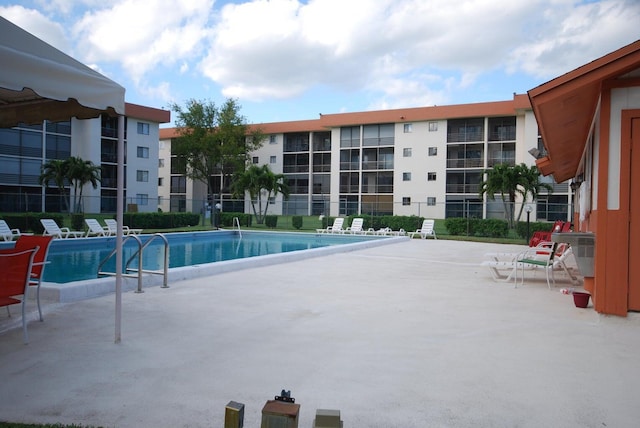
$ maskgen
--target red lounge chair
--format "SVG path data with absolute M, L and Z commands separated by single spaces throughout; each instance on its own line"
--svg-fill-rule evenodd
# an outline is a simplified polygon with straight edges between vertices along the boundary
M 26 294 L 31 280 L 31 272 L 33 260 L 38 248 L 38 247 L 25 250 L 5 250 L 0 255 L 0 306 L 6 306 L 10 317 L 9 306 L 15 304 L 22 303 L 22 319 L 24 344 L 28 343 L 27 325 L 25 315 Z M 21 301 L 17 296 L 23 296 Z

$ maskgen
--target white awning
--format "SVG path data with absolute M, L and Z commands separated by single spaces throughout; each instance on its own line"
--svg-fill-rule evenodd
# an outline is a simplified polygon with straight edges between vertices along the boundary
M 104 112 L 112 116 L 124 115 L 125 109 L 124 95 L 126 89 L 111 80 L 53 47 L 0 16 L 0 64 L 0 127 L 11 127 L 21 123 L 38 123 L 44 120 L 59 121 L 75 117 L 82 119 L 97 117 Z

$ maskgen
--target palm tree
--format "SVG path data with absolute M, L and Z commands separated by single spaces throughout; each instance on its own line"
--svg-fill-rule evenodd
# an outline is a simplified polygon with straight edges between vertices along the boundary
M 100 166 L 95 165 L 92 161 L 84 160 L 79 157 L 71 157 L 67 159 L 69 165 L 68 170 L 68 179 L 73 184 L 74 190 L 74 212 L 82 212 L 82 199 L 84 186 L 90 183 L 94 189 L 96 189 L 100 180 L 100 174 L 101 170 Z
M 514 219 L 514 211 L 516 196 L 519 192 L 519 186 L 524 186 L 524 181 L 521 174 L 521 166 L 512 166 L 505 163 L 495 165 L 492 169 L 484 171 L 487 175 L 486 180 L 482 181 L 480 185 L 480 198 L 487 194 L 489 199 L 494 200 L 496 194 L 500 194 L 508 220 L 509 227 L 513 229 Z
M 538 169 L 535 165 L 528 167 L 523 163 L 519 165 L 522 181 L 521 185 L 522 187 L 520 193 L 523 199 L 523 203 L 520 207 L 517 218 L 520 221 L 524 207 L 529 195 L 531 196 L 531 201 L 535 201 L 543 188 L 547 190 L 550 194 L 553 190 L 553 186 L 547 183 L 540 182 L 540 173 Z
M 260 167 L 256 165 L 251 165 L 242 172 L 235 175 L 231 187 L 235 197 L 242 197 L 246 192 L 249 193 L 253 211 L 258 224 L 262 224 L 267 214 L 270 199 L 278 194 L 282 194 L 287 199 L 289 195 L 289 188 L 286 182 L 286 177 L 282 174 L 274 174 L 266 164 Z M 262 209 L 263 201 L 262 196 L 265 196 L 265 200 L 264 213 Z M 256 202 L 258 206 L 256 209 Z
M 53 181 L 59 190 L 61 198 L 62 198 L 66 211 L 69 211 L 69 203 L 66 192 L 65 181 L 67 179 L 68 171 L 68 163 L 66 160 L 50 159 L 43 164 L 41 175 L 39 177 L 39 184 L 49 188 L 50 183 Z

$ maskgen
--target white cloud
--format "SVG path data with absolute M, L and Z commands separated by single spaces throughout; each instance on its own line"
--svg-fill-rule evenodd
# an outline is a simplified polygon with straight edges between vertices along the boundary
M 221 91 L 224 96 L 250 101 L 289 99 L 324 88 L 344 94 L 364 93 L 373 108 L 441 104 L 447 103 L 452 93 L 475 90 L 487 75 L 507 72 L 542 78 L 554 77 L 640 38 L 640 2 L 636 0 L 535 0 L 506 2 L 502 0 L 270 0 L 230 1 L 219 7 L 215 0 L 111 0 L 38 0 L 46 14 L 18 6 L 0 8 L 3 15 L 64 51 L 70 51 L 64 32 L 69 31 L 76 59 L 113 72 L 123 70 L 141 94 L 168 99 L 188 83 L 209 95 Z M 183 80 L 169 84 L 172 78 Z
M 148 72 L 160 65 L 172 65 L 193 56 L 200 47 L 200 42 L 206 34 L 206 25 L 214 0 L 193 0 L 187 1 L 157 0 L 151 3 L 145 0 L 121 0 L 110 4 L 107 8 L 89 11 L 74 25 L 74 36 L 77 40 L 84 58 L 88 61 L 120 62 L 136 83 Z
M 422 82 L 425 94 L 439 94 L 446 86 L 431 87 L 427 84 L 444 85 L 447 73 L 454 72 L 464 75 L 461 86 L 469 85 L 479 73 L 497 67 L 528 35 L 520 29 L 542 1 L 532 2 L 474 1 L 452 2 L 416 0 L 362 0 L 358 1 L 312 0 L 305 4 L 295 0 L 256 0 L 242 4 L 225 6 L 212 33 L 210 51 L 199 66 L 204 75 L 222 86 L 224 95 L 254 100 L 294 97 L 317 85 L 327 85 L 344 91 L 365 89 L 390 95 L 384 85 L 406 78 L 406 72 L 418 75 L 442 73 L 440 82 Z M 416 87 L 421 82 L 405 82 L 406 87 Z M 430 98 L 413 95 L 403 100 Z
M 553 14 L 548 10 L 546 16 L 556 15 L 559 19 L 550 19 L 546 21 L 547 25 L 545 33 L 514 49 L 508 64 L 510 72 L 522 71 L 540 78 L 552 78 L 567 72 L 634 41 L 640 39 L 640 3 L 635 0 L 620 1 L 616 0 L 609 0 L 583 4 L 577 7 L 566 6 Z

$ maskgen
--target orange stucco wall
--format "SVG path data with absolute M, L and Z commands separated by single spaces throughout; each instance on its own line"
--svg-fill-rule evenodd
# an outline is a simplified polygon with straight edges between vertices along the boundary
M 595 310 L 602 313 L 622 316 L 626 316 L 629 309 L 628 295 L 629 291 L 629 274 L 631 270 L 640 270 L 640 263 L 629 264 L 629 247 L 630 239 L 640 239 L 640 237 L 630 237 L 629 223 L 630 219 L 629 210 L 631 170 L 630 158 L 631 142 L 630 133 L 621 135 L 621 162 L 619 171 L 609 171 L 610 145 L 610 127 L 615 126 L 625 129 L 625 121 L 630 121 L 630 116 L 636 114 L 640 118 L 640 110 L 626 111 L 622 116 L 622 123 L 611 123 L 611 105 L 610 88 L 605 87 L 603 91 L 600 117 L 599 150 L 595 155 L 599 157 L 598 170 L 594 172 L 598 180 L 597 209 L 590 212 L 589 221 L 581 226 L 583 230 L 590 230 L 596 234 L 595 275 L 593 279 L 585 278 L 585 288 L 592 293 Z M 611 209 L 607 206 L 609 177 L 614 178 L 618 175 L 620 183 L 619 208 Z

